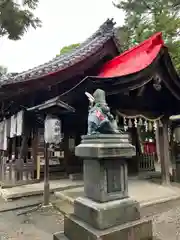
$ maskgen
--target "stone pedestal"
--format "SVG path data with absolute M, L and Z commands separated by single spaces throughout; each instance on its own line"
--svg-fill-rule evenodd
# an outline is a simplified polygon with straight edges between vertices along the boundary
M 148 240 L 152 239 L 152 221 L 140 219 L 139 203 L 136 201 L 129 198 L 128 196 L 127 161 L 135 155 L 135 148 L 131 145 L 127 134 L 102 134 L 100 135 L 83 136 L 81 144 L 76 147 L 76 155 L 84 159 L 84 187 L 85 197 L 76 198 L 74 205 L 74 214 L 65 218 L 64 227 L 64 233 L 59 233 L 54 235 L 54 240 L 63 239 L 75 240 L 79 239 L 86 240 L 86 239 L 91 240 L 99 239 L 106 240 L 131 240 Z

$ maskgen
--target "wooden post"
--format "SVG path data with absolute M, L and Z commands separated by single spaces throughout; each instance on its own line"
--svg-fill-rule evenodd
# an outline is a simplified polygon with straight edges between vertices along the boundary
M 161 170 L 162 184 L 169 185 L 170 183 L 170 175 L 169 171 L 170 167 L 170 160 L 169 149 L 168 132 L 168 120 L 167 118 L 163 118 L 162 121 L 162 127 L 159 123 L 158 125 L 159 143 L 160 156 L 161 162 Z
M 67 175 L 70 173 L 70 166 L 71 168 L 70 163 L 69 157 L 70 159 L 69 153 L 70 155 L 69 150 L 69 137 L 68 133 L 65 132 L 64 135 L 63 143 L 64 149 L 64 159 L 65 171 Z

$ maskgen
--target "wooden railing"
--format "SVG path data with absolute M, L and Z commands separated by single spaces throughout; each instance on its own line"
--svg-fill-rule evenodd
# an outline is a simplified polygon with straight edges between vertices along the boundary
M 33 160 L 27 160 L 27 162 L 22 161 L 24 160 L 19 159 L 7 161 L 8 160 L 4 157 L 2 157 L 0 167 L 1 165 L 0 179 L 0 183 L 1 187 L 10 187 L 19 185 L 30 184 L 36 182 L 37 182 L 36 176 L 35 175 L 36 167 Z
M 155 171 L 155 162 L 157 159 L 157 155 L 153 153 L 152 154 L 150 153 L 144 153 L 138 156 L 139 164 L 139 170 L 140 172 L 151 171 Z

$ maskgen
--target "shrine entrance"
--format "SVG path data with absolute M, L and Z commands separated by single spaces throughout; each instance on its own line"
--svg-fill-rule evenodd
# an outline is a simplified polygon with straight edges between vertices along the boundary
M 117 115 L 119 120 L 119 124 L 122 129 L 126 132 L 128 132 L 131 137 L 132 144 L 137 147 L 136 148 L 136 156 L 131 162 L 130 160 L 129 169 L 129 173 L 131 174 L 139 172 L 148 172 L 155 171 L 155 165 L 158 161 L 158 148 L 156 138 L 156 136 L 158 121 L 160 121 L 160 117 L 158 118 L 146 117 L 143 115 L 135 115 L 133 116 L 129 114 L 125 114 L 119 111 L 117 111 Z
M 170 170 L 171 160 L 169 144 L 169 117 L 180 112 L 179 104 L 180 98 L 180 80 L 174 68 L 169 54 L 163 41 L 161 33 L 157 33 L 137 46 L 125 52 L 106 63 L 104 65 L 100 70 L 98 76 L 88 77 L 85 81 L 91 81 L 94 89 L 101 88 L 107 93 L 107 101 L 120 123 L 118 124 L 131 134 L 132 142 L 136 147 L 136 158 L 133 163 L 134 167 L 134 171 L 139 172 L 155 171 L 155 163 L 158 162 L 161 164 L 161 178 L 163 184 L 170 184 Z M 84 91 L 83 87 L 80 91 Z

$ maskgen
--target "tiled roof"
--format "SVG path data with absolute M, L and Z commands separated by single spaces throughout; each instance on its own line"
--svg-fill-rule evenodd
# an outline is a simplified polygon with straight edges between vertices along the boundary
M 96 52 L 114 35 L 114 24 L 113 19 L 109 19 L 103 24 L 102 24 L 96 32 L 89 38 L 78 47 L 73 50 L 72 52 L 61 55 L 54 58 L 50 61 L 36 67 L 15 75 L 16 76 L 9 75 L 3 76 L 0 80 L 0 86 L 21 82 L 28 81 L 32 79 L 36 79 L 51 74 L 51 73 L 60 71 L 73 65 L 85 59 L 91 55 Z

